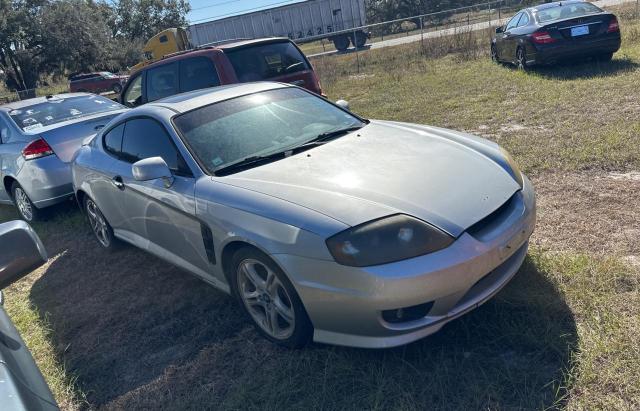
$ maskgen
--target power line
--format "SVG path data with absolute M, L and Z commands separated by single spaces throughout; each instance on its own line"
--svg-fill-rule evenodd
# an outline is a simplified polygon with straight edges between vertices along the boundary
M 220 6 L 238 2 L 243 0 L 231 0 L 223 2 L 212 4 L 205 6 L 194 8 L 191 9 L 191 11 L 201 10 L 203 9 L 212 8 Z
M 253 8 L 241 10 L 234 12 L 229 13 L 220 15 L 211 16 L 190 21 L 190 23 L 195 23 L 222 18 L 254 11 L 270 8 L 271 6 L 275 6 L 294 3 L 296 2 L 300 2 L 300 0 L 285 0 L 287 1 L 282 1 L 261 6 Z M 230 2 L 236 1 L 238 0 L 230 0 Z

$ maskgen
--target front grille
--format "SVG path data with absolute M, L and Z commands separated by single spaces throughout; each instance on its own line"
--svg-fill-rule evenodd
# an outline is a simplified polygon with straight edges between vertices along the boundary
M 467 229 L 467 233 L 476 238 L 483 238 L 485 234 L 504 221 L 514 211 L 518 199 L 521 195 L 520 191 L 518 191 L 503 204 L 490 214 Z

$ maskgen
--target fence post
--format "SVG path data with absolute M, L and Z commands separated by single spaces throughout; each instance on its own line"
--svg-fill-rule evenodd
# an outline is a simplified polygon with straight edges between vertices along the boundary
M 423 20 L 423 16 L 421 16 L 420 19 L 421 40 L 421 52 L 424 53 L 424 41 Z
M 489 22 L 489 28 L 491 28 L 492 24 L 492 15 L 491 4 L 489 1 L 488 6 Z
M 326 52 L 324 41 L 324 37 L 323 39 L 322 37 L 321 42 L 323 50 L 323 52 Z
M 356 31 L 354 27 L 353 34 L 353 40 L 356 53 L 357 67 L 357 71 L 358 75 L 360 73 L 359 54 L 359 49 L 357 45 L 356 35 Z

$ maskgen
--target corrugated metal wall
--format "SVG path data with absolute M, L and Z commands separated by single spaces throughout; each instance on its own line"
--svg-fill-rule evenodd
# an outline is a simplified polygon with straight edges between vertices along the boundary
M 270 37 L 288 37 L 297 41 L 312 37 L 328 35 L 333 32 L 365 25 L 365 17 L 364 0 L 310 0 L 304 2 L 227 18 L 219 20 L 193 25 L 188 28 L 191 43 L 195 46 L 232 39 Z

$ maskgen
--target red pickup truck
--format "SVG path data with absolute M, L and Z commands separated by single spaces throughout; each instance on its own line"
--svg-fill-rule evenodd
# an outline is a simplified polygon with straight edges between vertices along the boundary
M 112 91 L 118 94 L 122 91 L 123 84 L 127 81 L 128 77 L 114 74 L 109 72 L 96 72 L 92 73 L 78 74 L 69 78 L 70 83 L 69 87 L 71 92 L 85 92 L 98 93 Z

